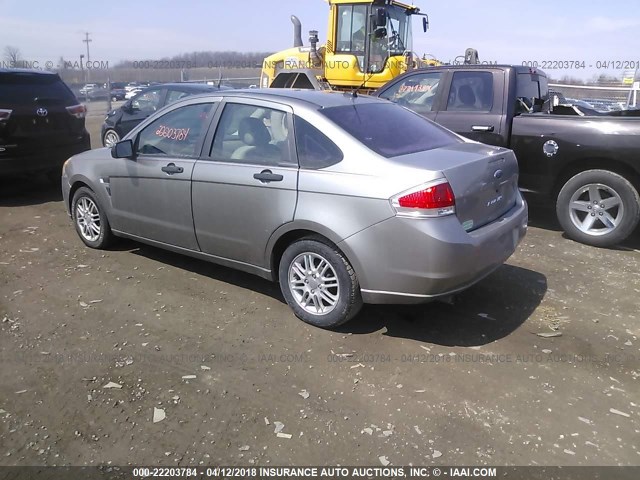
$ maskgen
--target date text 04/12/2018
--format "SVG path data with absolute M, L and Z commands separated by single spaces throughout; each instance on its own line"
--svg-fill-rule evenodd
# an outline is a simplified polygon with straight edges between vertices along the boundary
M 526 60 L 521 62 L 523 66 L 534 68 L 540 68 L 544 70 L 553 70 L 570 69 L 577 70 L 590 68 L 594 68 L 600 70 L 635 70 L 640 68 L 640 60 L 600 60 L 596 61 L 574 60 Z

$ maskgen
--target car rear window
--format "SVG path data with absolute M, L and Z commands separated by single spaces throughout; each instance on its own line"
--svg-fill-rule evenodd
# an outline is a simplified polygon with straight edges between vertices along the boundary
M 462 142 L 455 134 L 412 112 L 395 104 L 385 103 L 355 104 L 351 105 L 327 108 L 320 111 L 328 118 L 363 144 L 375 152 L 388 158 L 417 152 L 430 150 Z
M 0 73 L 0 106 L 5 105 L 19 105 L 38 102 L 40 104 L 62 104 L 71 105 L 77 102 L 73 94 L 57 75 L 26 73 Z

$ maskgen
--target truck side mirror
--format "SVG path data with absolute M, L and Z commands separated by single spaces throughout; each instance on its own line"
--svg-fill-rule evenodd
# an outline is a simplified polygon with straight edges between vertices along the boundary
M 428 16 L 425 15 L 423 18 L 423 29 L 425 33 L 428 31 L 429 27 L 429 21 Z
M 387 37 L 387 29 L 384 27 L 379 27 L 374 30 L 373 35 L 375 39 L 381 39 Z
M 387 14 L 385 9 L 383 8 L 379 8 L 376 10 L 375 25 L 377 27 L 386 27 L 387 21 Z

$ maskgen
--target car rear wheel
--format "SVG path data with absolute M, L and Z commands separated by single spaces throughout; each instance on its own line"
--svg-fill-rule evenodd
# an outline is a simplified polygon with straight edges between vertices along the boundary
M 104 249 L 112 242 L 113 237 L 108 220 L 101 207 L 94 192 L 85 187 L 81 187 L 74 195 L 72 203 L 72 217 L 75 228 L 82 241 L 89 247 L 97 249 Z
M 103 139 L 103 145 L 106 147 L 111 148 L 117 143 L 120 141 L 120 137 L 118 133 L 114 130 L 110 129 L 105 132 Z
M 285 251 L 279 264 L 279 279 L 283 296 L 297 317 L 309 324 L 323 328 L 332 328 L 341 325 L 354 317 L 362 307 L 362 299 L 359 285 L 355 272 L 346 257 L 333 245 L 322 239 L 311 237 L 299 240 L 289 246 Z
M 599 247 L 607 247 L 615 245 L 621 242 L 629 236 L 637 226 L 640 219 L 640 196 L 632 184 L 625 178 L 615 173 L 604 170 L 589 170 L 578 174 L 568 180 L 559 193 L 556 207 L 558 219 L 566 234 L 571 238 L 582 243 Z

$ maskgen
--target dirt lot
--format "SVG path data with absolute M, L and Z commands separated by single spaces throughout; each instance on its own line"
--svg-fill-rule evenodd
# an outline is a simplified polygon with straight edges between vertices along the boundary
M 4 465 L 83 465 L 106 464 L 191 465 L 390 464 L 553 465 L 640 465 L 640 239 L 637 235 L 618 250 L 599 250 L 564 239 L 545 209 L 533 208 L 531 230 L 515 256 L 493 275 L 458 297 L 455 305 L 435 304 L 416 307 L 370 306 L 338 332 L 322 331 L 299 322 L 284 303 L 276 285 L 241 273 L 127 241 L 106 252 L 88 249 L 81 243 L 67 217 L 58 189 L 40 181 L 2 180 L 0 186 L 0 464 Z M 89 118 L 95 143 L 100 117 Z M 538 333 L 562 335 L 544 338 Z

